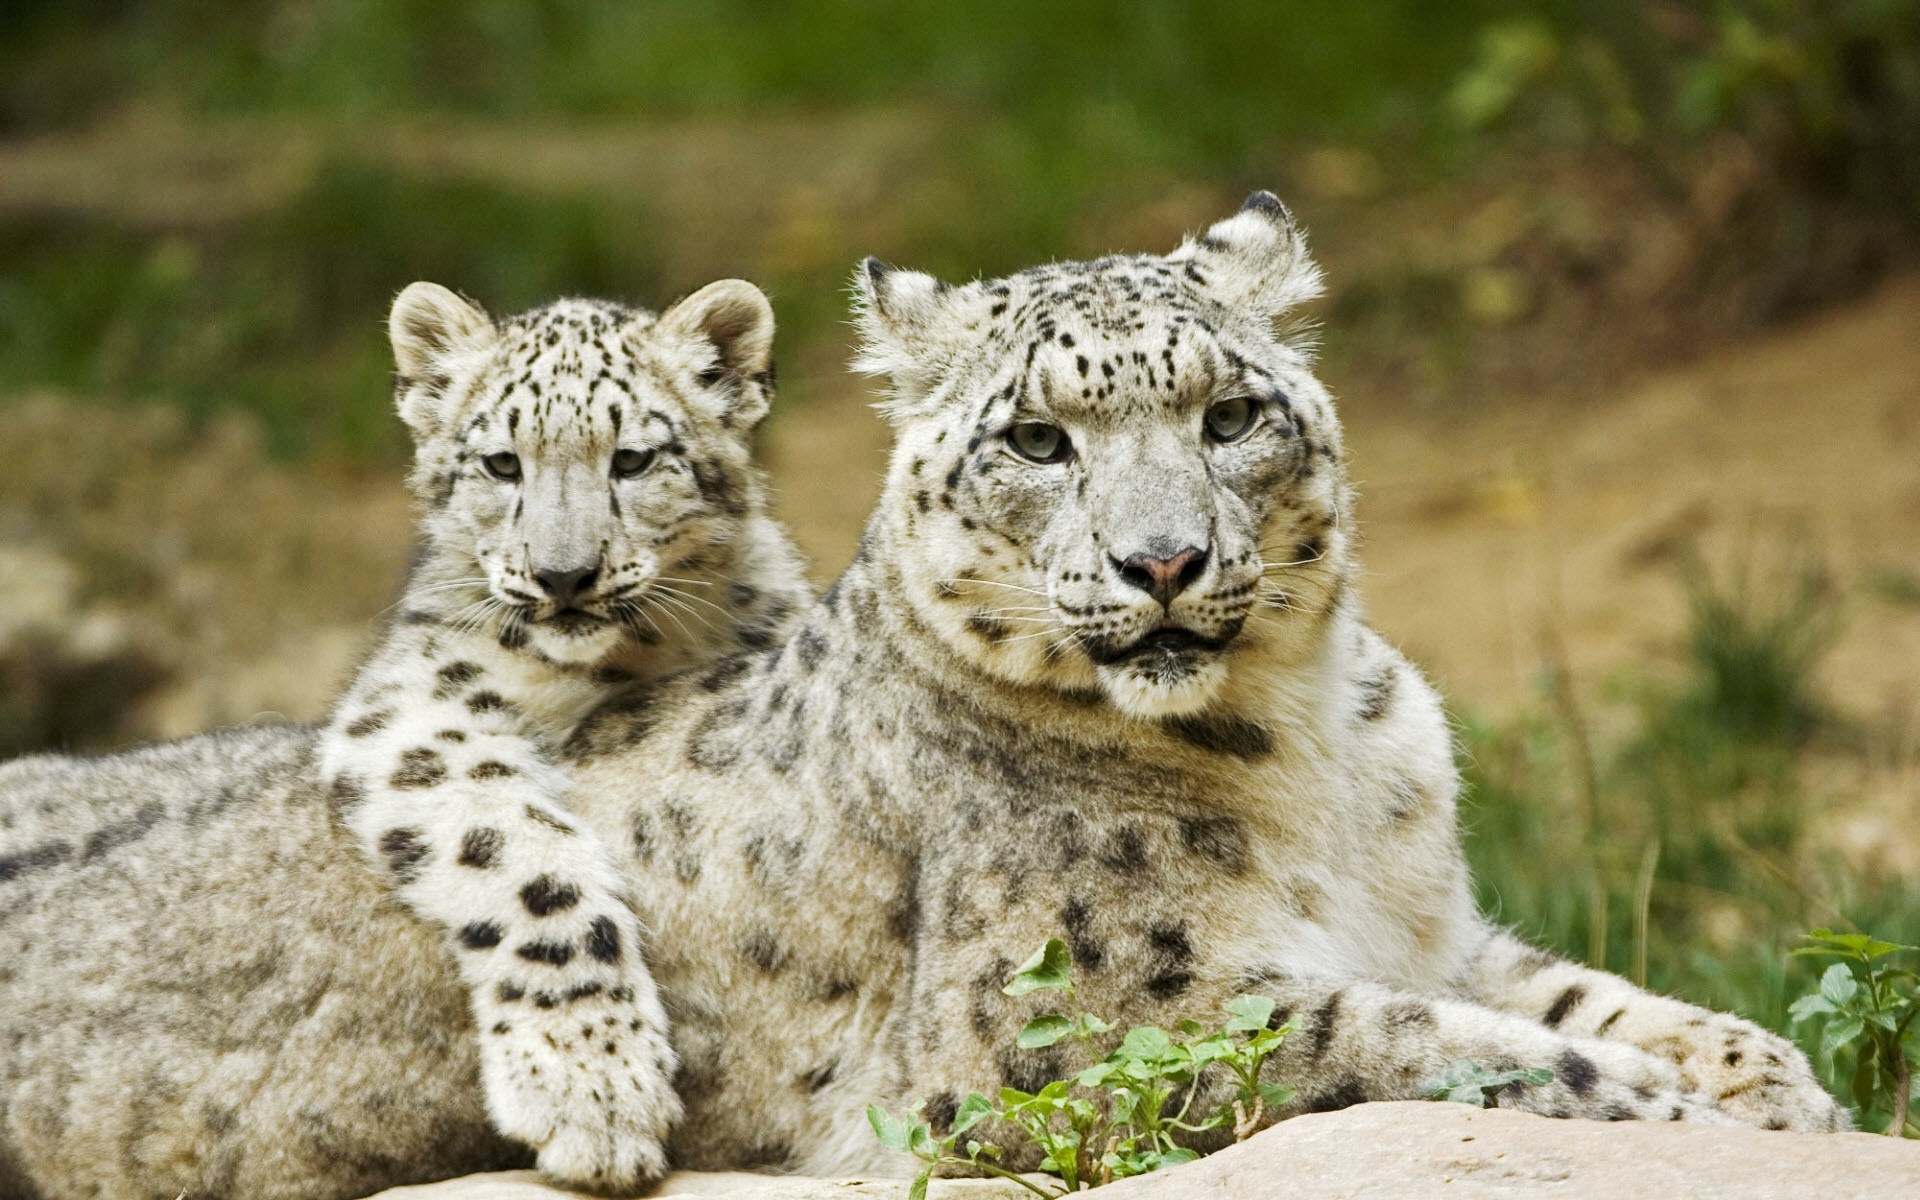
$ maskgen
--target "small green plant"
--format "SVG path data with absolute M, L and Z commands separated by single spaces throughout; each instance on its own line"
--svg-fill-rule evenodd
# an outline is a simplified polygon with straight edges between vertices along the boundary
M 1497 1108 L 1497 1098 L 1501 1092 L 1515 1085 L 1541 1086 L 1555 1078 L 1551 1070 L 1539 1068 L 1493 1072 L 1469 1060 L 1462 1059 L 1452 1062 L 1438 1075 L 1427 1083 L 1423 1090 L 1428 1099 L 1472 1104 L 1484 1108 Z
M 1275 1005 L 1271 999 L 1242 994 L 1227 1003 L 1227 1019 L 1215 1030 L 1191 1020 L 1180 1021 L 1175 1034 L 1154 1026 L 1132 1027 L 1112 1050 L 1070 1080 L 1054 1080 L 1033 1093 L 1003 1086 L 996 1101 L 972 1092 L 957 1104 L 948 1133 L 937 1138 L 915 1109 L 904 1119 L 869 1105 L 868 1116 L 878 1139 L 890 1149 L 914 1155 L 925 1164 L 909 1189 L 909 1200 L 921 1200 L 936 1170 L 956 1165 L 1011 1179 L 1048 1198 L 1187 1162 L 1199 1156 L 1179 1139 L 1230 1125 L 1237 1141 L 1246 1139 L 1294 1097 L 1291 1090 L 1261 1080 L 1262 1067 L 1293 1027 L 1270 1028 Z M 1049 1012 L 1034 1018 L 1016 1036 L 1020 1048 L 1039 1049 L 1075 1038 L 1094 1055 L 1115 1026 L 1079 1008 L 1069 951 L 1060 939 L 1051 939 L 1016 970 L 1002 992 L 1017 997 L 1040 991 L 1060 991 L 1073 1010 L 1071 1015 Z M 1039 1170 L 1058 1176 L 1065 1188 L 1054 1193 L 1001 1167 L 1003 1147 L 969 1134 L 991 1120 L 1013 1127 L 1042 1152 Z M 1213 1069 L 1233 1078 L 1233 1097 L 1211 1112 L 1195 1112 L 1198 1080 Z
M 1819 1019 L 1822 1023 L 1820 1050 L 1829 1060 L 1850 1045 L 1855 1052 L 1851 1095 L 1862 1113 L 1887 1111 L 1889 1136 L 1920 1136 L 1920 1126 L 1909 1117 L 1914 1059 L 1920 1056 L 1920 1039 L 1915 1036 L 1915 1017 L 1920 1014 L 1920 971 L 1888 961 L 1894 955 L 1920 953 L 1920 948 L 1888 942 L 1863 934 L 1841 934 L 1822 928 L 1806 936 L 1810 945 L 1794 950 L 1794 955 L 1839 957 L 1822 976 L 1817 990 L 1796 1000 L 1790 1010 L 1795 1023 Z

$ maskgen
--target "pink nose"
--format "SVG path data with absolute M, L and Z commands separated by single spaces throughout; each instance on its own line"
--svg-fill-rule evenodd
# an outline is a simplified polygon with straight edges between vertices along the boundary
M 1122 578 L 1128 583 L 1150 594 L 1165 607 L 1170 606 L 1174 598 L 1192 584 L 1204 571 L 1209 555 L 1205 549 L 1190 546 L 1165 559 L 1142 552 L 1134 554 L 1116 564 Z

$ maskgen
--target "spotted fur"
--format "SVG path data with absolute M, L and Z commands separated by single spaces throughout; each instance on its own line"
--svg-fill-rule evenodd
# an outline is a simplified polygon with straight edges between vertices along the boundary
M 670 1019 L 683 1119 L 669 1147 L 678 1165 L 863 1173 L 900 1168 L 876 1145 L 862 1113 L 870 1101 L 946 1115 L 967 1091 L 1042 1083 L 1085 1061 L 1074 1047 L 1017 1050 L 1014 1035 L 1048 1000 L 1002 993 L 1007 974 L 1046 935 L 1069 940 L 1085 1005 L 1123 1026 L 1213 1014 L 1242 991 L 1271 995 L 1296 1028 L 1269 1070 L 1300 1093 L 1290 1112 L 1410 1096 L 1451 1060 L 1554 1070 L 1553 1083 L 1504 1092 L 1500 1103 L 1550 1115 L 1845 1127 L 1801 1054 L 1746 1022 L 1652 995 L 1526 946 L 1474 913 L 1456 827 L 1457 778 L 1441 703 L 1416 669 L 1364 623 L 1357 599 L 1351 494 L 1337 416 L 1304 351 L 1274 330 L 1317 285 L 1300 234 L 1265 194 L 1173 253 L 1064 264 L 958 287 L 870 263 L 859 273 L 866 364 L 889 375 L 897 442 L 884 493 L 853 563 L 790 632 L 609 703 L 579 725 L 562 757 L 575 786 L 564 820 L 613 849 L 650 937 L 648 962 Z M 187 962 L 200 978 L 238 979 L 260 945 L 285 944 L 283 972 L 354 968 L 400 944 L 409 991 L 442 999 L 374 1048 L 353 1033 L 396 994 L 347 991 L 259 1018 L 251 1037 L 277 1047 L 292 1029 L 326 1048 L 339 1078 L 293 1068 L 248 1092 L 259 1112 L 353 1113 L 365 1093 L 346 1079 L 376 1059 L 428 1103 L 390 1105 L 377 1142 L 391 1183 L 485 1159 L 462 1139 L 487 1132 L 461 1091 L 445 1002 L 460 954 L 383 906 L 373 870 L 348 905 L 361 924 L 321 940 L 272 907 L 338 857 L 293 842 L 269 860 L 195 859 L 180 868 L 226 905 L 274 912 L 254 933 L 209 947 L 122 900 L 110 922 L 136 962 Z M 149 1130 L 142 1154 L 227 1153 L 263 1196 L 347 1196 L 344 1172 L 213 1135 Z M 86 1085 L 131 1088 L 183 1056 L 155 1059 L 128 1027 L 41 1006 L 34 1037 L 96 1038 Z M 0 1092 L 0 1130 L 22 1126 L 39 1098 L 78 1084 L 46 1055 Z M 13 995 L 85 994 L 69 964 L 103 935 L 72 933 L 65 956 L 34 955 Z M 262 768 L 221 758 L 197 767 L 175 808 L 249 790 Z M 1023 422 L 1062 429 L 1073 453 L 1038 463 L 1008 442 Z M 103 879 L 143 881 L 166 875 L 131 842 L 102 852 Z M 18 842 L 17 855 L 71 856 L 90 834 Z M 231 838 L 242 807 L 212 807 L 200 838 Z M 1243 396 L 1258 419 L 1243 430 L 1214 410 Z M 132 797 L 90 819 L 103 831 L 138 814 Z M 478 836 L 426 861 L 498 852 Z M 298 1123 L 254 1128 L 301 1145 Z M 66 867 L 48 865 L 20 877 L 52 883 Z
M 442 287 L 417 283 L 401 294 L 390 317 L 400 411 L 419 444 L 412 480 L 424 536 L 396 619 L 341 699 L 318 744 L 322 783 L 346 800 L 338 813 L 412 910 L 446 928 L 479 1025 L 485 1097 L 497 1128 L 538 1148 L 541 1169 L 565 1183 L 625 1191 L 665 1170 L 664 1141 L 680 1106 L 670 1084 L 675 1063 L 653 982 L 640 959 L 642 936 L 611 853 L 565 814 L 566 779 L 550 753 L 590 708 L 672 670 L 769 636 L 807 595 L 796 552 L 764 512 L 747 438 L 768 407 L 773 317 L 762 294 L 741 280 L 712 284 L 659 316 L 600 301 L 564 300 L 500 324 Z

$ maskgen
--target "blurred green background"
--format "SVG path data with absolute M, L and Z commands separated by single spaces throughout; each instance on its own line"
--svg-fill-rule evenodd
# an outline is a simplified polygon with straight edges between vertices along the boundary
M 14 0 L 0 24 L 0 130 L 13 144 L 0 197 L 0 388 L 35 385 L 259 413 L 278 452 L 389 453 L 401 447 L 386 415 L 378 312 L 406 281 L 432 277 L 507 310 L 570 291 L 664 300 L 718 273 L 749 275 L 777 294 L 786 334 L 794 398 L 802 401 L 843 354 L 841 286 L 849 263 L 870 252 L 961 277 L 1118 247 L 1208 218 L 1256 185 L 1280 190 L 1335 249 L 1394 241 L 1383 205 L 1461 178 L 1532 174 L 1600 149 L 1613 154 L 1609 186 L 1652 196 L 1684 187 L 1699 147 L 1734 136 L 1755 156 L 1764 213 L 1728 213 L 1693 281 L 1746 290 L 1712 320 L 1730 325 L 1857 285 L 1912 236 L 1920 105 L 1916 0 L 1461 3 L 1017 3 L 506 0 Z M 1367 326 L 1394 362 L 1409 332 L 1433 341 L 1429 386 L 1473 365 L 1448 263 L 1375 263 L 1343 293 L 1345 322 Z M 1538 302 L 1492 280 L 1476 294 L 1492 313 Z M 1591 254 L 1592 228 L 1541 234 L 1566 257 Z
M 1898 348 L 1905 304 L 1804 346 L 1773 330 L 1909 275 L 1920 230 L 1920 0 L 1719 0 L 1015 3 L 504 0 L 12 0 L 0 14 L 0 429 L 14 466 L 0 478 L 0 750 L 108 746 L 271 711 L 311 717 L 390 588 L 407 539 L 382 316 L 407 281 L 433 278 L 504 312 L 571 291 L 661 304 L 719 275 L 754 278 L 779 311 L 783 390 L 767 439 L 785 514 L 829 573 L 868 503 L 884 435 L 846 371 L 845 278 L 865 253 L 962 278 L 1111 250 L 1165 249 L 1260 186 L 1279 191 L 1306 223 L 1333 287 L 1316 312 L 1380 538 L 1378 606 L 1452 680 L 1462 724 L 1474 861 L 1488 909 L 1566 952 L 1777 1025 L 1814 970 L 1785 956 L 1798 930 L 1850 921 L 1916 943 L 1920 711 L 1896 648 L 1920 644 L 1920 498 L 1896 484 L 1920 398 L 1862 384 L 1847 443 L 1820 406 L 1771 413 L 1805 443 L 1761 464 L 1702 460 L 1675 427 L 1760 420 L 1767 397 L 1804 398 L 1803 360 L 1850 366 Z M 1586 527 L 1597 542 L 1625 522 L 1644 549 L 1600 560 L 1589 586 L 1613 589 L 1568 648 L 1503 613 L 1499 585 L 1445 597 L 1446 562 L 1415 587 L 1420 545 L 1474 566 L 1506 544 L 1475 533 L 1537 518 L 1546 468 L 1512 448 L 1616 419 L 1633 453 L 1667 453 L 1650 475 L 1678 493 L 1704 473 L 1805 520 L 1872 521 L 1844 563 L 1777 552 L 1769 534 L 1710 570 L 1687 544 L 1748 518 L 1642 488 Z M 1651 368 L 1718 354 L 1723 363 L 1674 386 L 1762 407 L 1701 407 L 1676 423 L 1622 389 Z M 1606 604 L 1661 614 L 1665 654 L 1623 658 Z M 1477 647 L 1511 643 L 1528 664 L 1519 687 L 1479 687 L 1505 667 Z M 1769 378 L 1726 367 L 1765 342 Z M 1873 453 L 1890 492 L 1864 497 Z M 1820 449 L 1844 465 L 1808 486 Z M 1871 380 L 1915 378 L 1900 359 Z

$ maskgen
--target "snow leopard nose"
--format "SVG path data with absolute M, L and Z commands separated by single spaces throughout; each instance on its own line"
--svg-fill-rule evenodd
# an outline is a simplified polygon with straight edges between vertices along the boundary
M 1174 599 L 1201 576 L 1208 560 L 1208 550 L 1189 546 L 1168 557 L 1158 557 L 1145 552 L 1132 554 L 1123 561 L 1110 555 L 1121 578 L 1131 585 L 1149 593 L 1164 607 L 1169 607 Z
M 565 570 L 540 569 L 533 572 L 534 577 L 541 587 L 554 601 L 557 607 L 564 609 L 573 603 L 579 595 L 591 590 L 598 578 L 600 567 L 596 564 L 588 567 Z

